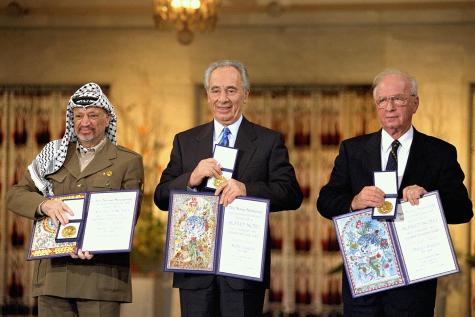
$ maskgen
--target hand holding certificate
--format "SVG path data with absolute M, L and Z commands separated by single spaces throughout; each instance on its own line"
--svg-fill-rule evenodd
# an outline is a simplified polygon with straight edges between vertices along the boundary
M 164 270 L 176 272 L 203 273 L 234 276 L 242 278 L 261 281 L 265 256 L 265 251 L 268 223 L 269 200 L 241 197 L 236 199 L 226 207 L 219 205 L 219 197 L 209 193 L 179 192 L 171 192 L 170 201 Z
M 133 231 L 137 214 L 139 199 L 139 190 L 124 190 L 117 191 L 82 193 L 55 197 L 51 199 L 60 199 L 72 209 L 74 214 L 65 225 L 59 224 L 57 227 L 49 217 L 34 221 L 29 250 L 27 260 L 64 256 L 68 256 L 72 253 L 76 253 L 79 248 L 95 253 L 107 253 L 130 252 L 133 235 Z
M 371 209 L 359 211 L 336 217 L 333 220 L 337 231 L 337 235 L 353 298 L 442 276 L 460 272 L 439 198 L 438 192 L 430 192 L 419 200 L 419 205 L 412 205 L 406 201 L 398 204 L 396 220 L 392 221 L 376 220 L 371 217 Z

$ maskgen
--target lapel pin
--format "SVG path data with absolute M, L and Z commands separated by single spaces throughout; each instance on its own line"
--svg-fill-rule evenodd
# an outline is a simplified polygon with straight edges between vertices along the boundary
M 109 171 L 103 172 L 103 175 L 105 175 L 109 177 L 113 175 L 111 174 L 113 174 L 111 170 L 107 170 Z

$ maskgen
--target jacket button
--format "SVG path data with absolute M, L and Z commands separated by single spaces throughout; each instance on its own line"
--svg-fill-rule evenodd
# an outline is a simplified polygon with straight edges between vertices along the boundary
M 81 187 L 83 185 L 81 184 L 77 184 L 77 187 Z

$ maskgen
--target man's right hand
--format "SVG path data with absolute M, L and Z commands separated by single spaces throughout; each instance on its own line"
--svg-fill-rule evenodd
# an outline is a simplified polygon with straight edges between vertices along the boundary
M 381 206 L 384 202 L 384 192 L 376 186 L 365 186 L 353 199 L 351 203 L 351 210 L 357 210 L 370 207 L 377 207 Z
M 188 182 L 188 187 L 192 188 L 197 186 L 201 184 L 204 178 L 209 177 L 218 177 L 222 174 L 221 169 L 217 161 L 211 157 L 207 159 L 201 160 L 191 174 L 190 178 Z
M 70 207 L 66 205 L 63 201 L 51 199 L 44 202 L 40 205 L 41 210 L 45 215 L 50 217 L 57 226 L 59 221 L 63 226 L 69 222 L 69 215 L 73 216 L 74 214 Z

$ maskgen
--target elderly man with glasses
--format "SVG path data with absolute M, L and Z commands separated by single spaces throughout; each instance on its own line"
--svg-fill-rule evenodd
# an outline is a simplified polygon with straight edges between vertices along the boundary
M 376 132 L 343 141 L 328 183 L 321 189 L 317 204 L 318 211 L 325 217 L 330 219 L 335 216 L 347 213 L 352 210 L 383 206 L 385 192 L 373 185 L 373 172 L 385 169 L 397 170 L 398 179 L 398 197 L 413 204 L 418 204 L 420 196 L 430 191 L 438 190 L 447 222 L 453 224 L 468 222 L 473 216 L 472 205 L 466 188 L 463 183 L 464 174 L 457 160 L 456 147 L 442 140 L 423 134 L 415 129 L 412 123 L 412 118 L 419 106 L 416 80 L 410 75 L 397 70 L 386 70 L 376 76 L 373 83 L 373 94 L 378 116 L 382 129 Z M 408 316 L 420 317 L 433 316 L 435 303 L 437 278 L 403 287 L 352 299 L 346 274 L 343 275 L 344 316 L 395 316 L 399 317 Z

